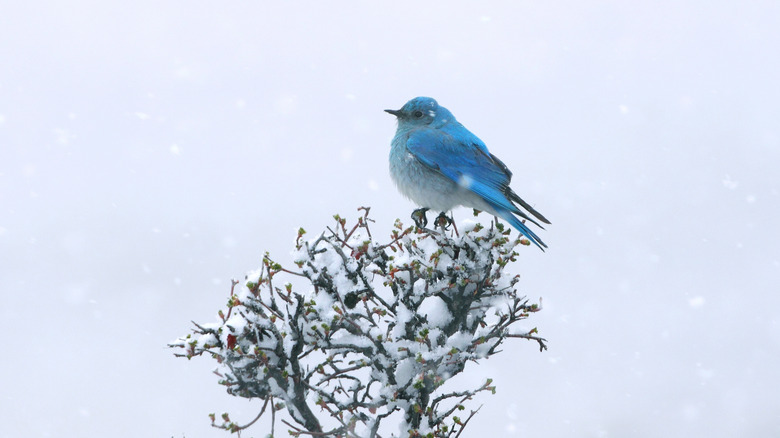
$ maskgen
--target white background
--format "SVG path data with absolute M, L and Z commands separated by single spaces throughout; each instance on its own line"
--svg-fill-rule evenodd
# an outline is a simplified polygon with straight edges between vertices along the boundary
M 396 217 L 406 220 L 414 206 L 396 192 L 388 176 L 387 157 L 396 122 L 382 109 L 395 109 L 418 94 L 437 98 L 515 172 L 513 188 L 553 222 L 540 236 L 551 246 L 546 253 L 526 247 L 514 269 L 523 276 L 519 290 L 533 299 L 543 298 L 544 310 L 530 320 L 551 343 L 543 354 L 531 342 L 512 341 L 501 355 L 466 369 L 470 380 L 493 377 L 499 391 L 474 402 L 484 406 L 464 436 L 601 437 L 780 437 L 780 185 L 780 6 L 774 1 L 581 2 L 573 1 L 335 3 L 144 1 L 3 2 L 0 18 L 0 269 L 2 340 L 0 363 L 0 437 L 221 437 L 229 434 L 210 428 L 207 413 L 229 411 L 239 423 L 253 419 L 260 403 L 230 398 L 216 382 L 211 359 L 177 360 L 165 344 L 190 330 L 190 321 L 211 322 L 227 300 L 231 280 L 258 266 L 265 250 L 287 265 L 298 226 L 318 235 L 336 212 L 354 219 L 358 205 L 372 206 L 376 234 L 385 235 Z M 243 436 L 265 436 L 262 424 Z M 470 214 L 457 209 L 456 220 Z

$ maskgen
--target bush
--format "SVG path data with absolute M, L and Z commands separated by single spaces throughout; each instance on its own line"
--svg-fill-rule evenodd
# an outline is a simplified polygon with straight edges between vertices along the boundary
M 516 261 L 518 245 L 530 242 L 510 237 L 510 230 L 496 221 L 485 227 L 475 222 L 462 232 L 403 226 L 397 219 L 388 243 L 374 242 L 369 227 L 368 208 L 360 208 L 363 215 L 351 226 L 337 214 L 335 225 L 313 240 L 304 240 L 305 231 L 300 229 L 296 240 L 295 269 L 284 268 L 265 254 L 261 268 L 248 274 L 242 284 L 234 281 L 226 311 L 219 311 L 220 320 L 213 324 L 196 324 L 192 332 L 169 345 L 185 350 L 175 355 L 190 358 L 207 354 L 219 362 L 217 372 L 230 395 L 266 400 L 258 418 L 269 409 L 275 421 L 276 411 L 285 408 L 292 421 L 283 420 L 292 436 L 305 435 L 343 437 L 377 436 L 381 422 L 400 424 L 401 437 L 457 437 L 476 410 L 461 418 L 457 416 L 471 396 L 482 391 L 496 391 L 490 380 L 477 388 L 463 390 L 442 388 L 450 378 L 463 371 L 467 362 L 492 357 L 507 338 L 524 338 L 537 342 L 541 350 L 546 349 L 545 340 L 536 335 L 536 329 L 518 331 L 514 325 L 540 309 L 514 291 L 520 276 L 506 273 L 506 266 Z M 220 424 L 212 413 L 212 425 L 234 432 L 244 429 L 224 414 Z

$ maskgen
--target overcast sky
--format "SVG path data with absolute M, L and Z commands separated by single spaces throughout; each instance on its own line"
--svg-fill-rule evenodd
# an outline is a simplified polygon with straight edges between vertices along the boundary
M 287 265 L 299 225 L 318 235 L 336 213 L 355 218 L 358 206 L 371 206 L 378 236 L 388 233 L 395 218 L 407 219 L 414 205 L 397 193 L 389 177 L 387 159 L 396 121 L 382 109 L 396 109 L 418 94 L 436 98 L 514 171 L 512 188 L 553 222 L 540 236 L 551 249 L 525 248 L 513 269 L 522 276 L 520 292 L 543 301 L 544 310 L 527 321 L 549 340 L 550 350 L 540 354 L 532 342 L 511 341 L 500 356 L 467 367 L 465 381 L 493 377 L 498 392 L 474 402 L 485 405 L 463 434 L 467 437 L 767 437 L 780 435 L 780 183 L 780 4 L 774 1 L 581 2 L 573 1 L 332 3 L 152 1 L 3 2 L 0 25 L 0 315 L 5 326 L 0 367 L 0 437 L 227 437 L 209 426 L 208 413 L 228 411 L 239 422 L 251 421 L 261 404 L 232 398 L 218 385 L 211 359 L 177 360 L 165 344 L 190 330 L 190 321 L 211 322 L 227 301 L 231 280 L 258 266 L 265 250 Z M 247 436 L 265 436 L 266 428 L 259 424 Z

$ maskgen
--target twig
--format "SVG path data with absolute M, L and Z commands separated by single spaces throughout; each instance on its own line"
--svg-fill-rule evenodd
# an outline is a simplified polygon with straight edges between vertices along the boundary
M 480 407 L 470 413 L 469 417 L 464 421 L 458 433 L 455 437 L 456 438 L 460 437 L 461 434 L 467 424 L 474 415 L 481 409 L 482 405 L 480 405 Z

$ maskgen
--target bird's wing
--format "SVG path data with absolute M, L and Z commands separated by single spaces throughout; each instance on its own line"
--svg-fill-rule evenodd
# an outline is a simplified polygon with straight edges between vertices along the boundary
M 522 214 L 506 195 L 511 174 L 503 163 L 490 154 L 484 144 L 475 136 L 463 128 L 465 132 L 456 136 L 441 130 L 427 129 L 417 130 L 411 133 L 407 142 L 407 148 L 420 162 L 480 196 L 497 209 L 503 209 L 515 213 Z
M 546 246 L 543 241 L 518 218 L 513 213 L 541 227 L 541 226 L 518 208 L 513 202 L 518 202 L 542 221 L 550 223 L 516 195 L 508 186 L 512 175 L 504 163 L 490 153 L 481 141 L 463 127 L 463 132 L 452 133 L 431 129 L 418 130 L 411 133 L 407 141 L 407 148 L 414 157 L 424 165 L 477 194 L 495 209 L 494 213 L 508 221 L 542 250 Z

